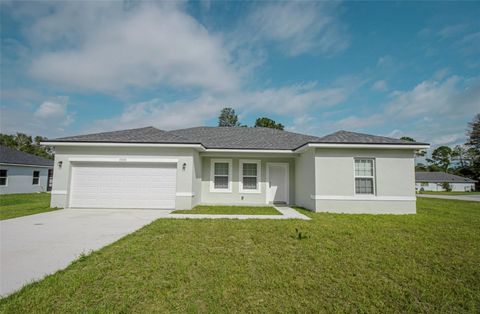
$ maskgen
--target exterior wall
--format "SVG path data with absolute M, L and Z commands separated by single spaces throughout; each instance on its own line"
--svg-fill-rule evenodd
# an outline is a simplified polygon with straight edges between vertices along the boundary
M 293 158 L 289 158 L 272 155 L 259 158 L 259 154 L 242 154 L 239 158 L 239 154 L 232 154 L 204 155 L 200 154 L 202 157 L 202 171 L 201 194 L 201 204 L 208 204 L 243 205 L 266 205 L 266 190 L 267 186 L 266 181 L 266 169 L 268 162 L 275 162 L 280 163 L 284 162 L 289 164 L 289 203 L 295 204 L 295 163 Z M 261 193 L 239 193 L 239 161 L 244 159 L 261 160 L 261 170 L 260 179 Z M 232 159 L 232 192 L 210 192 L 211 170 L 211 159 Z
M 329 149 L 317 148 L 315 154 L 315 195 L 311 195 L 315 200 L 315 211 L 320 212 L 361 213 L 388 213 L 399 214 L 416 212 L 416 201 L 414 184 L 415 180 L 414 165 L 414 156 L 412 150 L 372 149 Z M 375 195 L 355 195 L 354 161 L 356 157 L 375 158 Z
M 61 146 L 56 147 L 55 164 L 51 202 L 51 207 L 67 208 L 69 200 L 68 196 L 70 188 L 71 174 L 71 169 L 72 165 L 68 158 L 76 157 L 103 158 L 113 157 L 121 159 L 130 157 L 141 158 L 159 158 L 163 157 L 171 159 L 178 159 L 177 166 L 177 184 L 176 209 L 187 209 L 192 208 L 193 204 L 198 203 L 198 199 L 201 195 L 192 195 L 194 190 L 194 150 L 190 148 L 162 148 L 148 147 L 144 148 L 140 147 L 131 148 L 125 147 L 108 147 Z M 62 161 L 62 168 L 58 167 L 58 161 Z M 183 170 L 183 164 L 185 164 L 185 170 Z
M 201 198 L 202 192 L 201 194 L 202 184 L 202 159 L 197 151 L 193 151 L 193 191 L 192 191 L 194 196 L 193 198 L 192 207 L 193 207 L 201 203 Z
M 315 210 L 315 202 L 310 196 L 315 194 L 315 183 L 316 179 L 315 170 L 315 150 L 311 149 L 303 153 L 295 159 L 295 184 L 296 188 L 295 191 L 295 195 L 296 205 L 303 207 L 310 210 Z
M 441 183 L 437 183 L 429 182 L 428 185 L 424 186 L 419 182 L 418 181 L 415 185 L 416 190 L 419 191 L 423 188 L 424 191 L 445 191 L 441 185 Z M 450 183 L 453 192 L 454 191 L 459 192 L 474 191 L 475 187 L 474 183 Z
M 0 186 L 0 195 L 3 194 L 28 193 L 43 192 L 47 191 L 48 179 L 48 169 L 50 168 L 44 167 L 24 166 L 20 166 L 4 165 L 0 165 L 0 169 L 4 169 L 7 170 L 7 175 L 8 177 L 6 186 Z M 33 177 L 33 171 L 40 171 L 39 185 L 32 185 Z

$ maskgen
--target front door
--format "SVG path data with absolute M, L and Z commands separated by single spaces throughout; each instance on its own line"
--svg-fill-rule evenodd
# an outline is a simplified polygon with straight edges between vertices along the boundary
M 284 163 L 269 163 L 267 166 L 268 175 L 267 176 L 267 201 L 270 203 L 288 203 L 289 199 L 288 190 L 288 164 Z

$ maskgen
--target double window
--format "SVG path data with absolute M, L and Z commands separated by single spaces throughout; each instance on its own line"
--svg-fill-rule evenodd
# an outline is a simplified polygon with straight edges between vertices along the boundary
M 359 158 L 355 160 L 355 194 L 374 195 L 375 193 L 375 178 L 374 159 L 366 158 Z
M 244 193 L 261 193 L 260 185 L 261 163 L 259 160 L 240 160 L 239 169 L 239 176 L 240 180 L 239 187 L 239 192 Z
M 213 192 L 232 192 L 232 161 L 227 159 L 224 160 L 220 159 L 211 159 L 211 176 L 213 179 L 211 182 L 210 190 Z
M 260 193 L 261 191 L 260 183 L 261 163 L 259 160 L 239 160 L 239 193 Z M 211 159 L 211 175 L 210 192 L 232 192 L 232 159 Z
M 7 172 L 9 172 L 5 169 L 0 169 L 0 186 L 6 186 L 7 184 L 8 175 Z
M 38 185 L 39 183 L 40 175 L 40 171 L 35 171 L 37 170 L 33 171 L 33 174 L 32 185 Z

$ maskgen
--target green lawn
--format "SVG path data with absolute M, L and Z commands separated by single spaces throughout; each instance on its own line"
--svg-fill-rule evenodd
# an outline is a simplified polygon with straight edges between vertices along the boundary
M 50 208 L 50 193 L 32 193 L 28 194 L 18 194 L 0 195 L 0 220 L 2 220 L 46 212 L 56 210 L 56 208 Z
M 433 199 L 418 199 L 418 215 L 353 215 L 304 213 L 312 217 L 311 221 L 287 220 L 178 220 L 160 219 L 111 245 L 78 260 L 67 268 L 0 301 L 0 313 L 59 313 L 110 312 L 121 313 L 180 312 L 222 313 L 235 312 L 309 312 L 450 313 L 480 313 L 480 203 Z M 296 229 L 304 235 L 300 241 Z
M 214 214 L 249 215 L 282 215 L 273 207 L 259 207 L 237 206 L 197 206 L 190 210 L 176 210 L 171 213 L 178 214 Z
M 421 191 L 418 193 L 423 194 L 441 195 L 480 195 L 480 192 L 456 192 L 436 191 Z

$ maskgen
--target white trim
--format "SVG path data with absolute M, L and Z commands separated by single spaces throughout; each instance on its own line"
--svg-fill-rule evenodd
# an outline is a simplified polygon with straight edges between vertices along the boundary
M 67 193 L 67 191 L 65 190 L 52 190 L 51 193 L 53 195 L 66 195 Z
M 368 196 L 363 196 L 363 197 L 358 195 L 354 196 L 331 195 L 311 195 L 310 198 L 316 200 L 336 200 L 359 201 L 415 201 L 416 197 L 415 196 L 411 197 L 407 196 L 376 196 L 372 195 Z
M 232 191 L 232 159 L 211 159 L 210 166 L 210 192 L 217 193 L 231 193 Z M 228 163 L 228 170 L 229 168 L 228 177 L 228 188 L 226 189 L 216 189 L 214 186 L 214 164 L 216 163 Z
M 32 165 L 24 164 L 8 163 L 0 163 L 0 165 L 9 166 L 22 166 L 26 167 L 43 168 L 49 168 L 53 169 L 54 166 L 53 165 L 51 166 Z
M 240 160 L 239 161 L 239 193 L 252 193 L 257 194 L 261 193 L 261 162 L 260 160 L 248 159 L 242 159 Z M 249 163 L 258 165 L 257 166 L 257 177 L 256 175 L 257 181 L 257 189 L 253 190 L 247 189 L 248 190 L 243 189 L 243 164 L 245 163 Z
M 353 165 L 354 185 L 354 192 L 353 190 L 354 195 L 359 196 L 366 196 L 364 195 L 371 196 L 375 196 L 377 191 L 376 182 L 376 159 L 373 157 L 354 157 L 353 160 Z M 356 173 L 356 161 L 359 160 L 371 160 L 372 162 L 372 169 L 373 175 L 371 176 L 357 176 Z M 372 179 L 373 181 L 372 183 L 373 193 L 369 194 L 365 193 L 357 193 L 356 190 L 356 178 L 360 178 L 361 179 L 363 178 L 368 179 Z
M 430 148 L 430 145 L 419 145 L 387 144 L 349 144 L 327 143 L 309 143 L 298 148 L 293 151 L 299 153 L 311 148 L 364 148 L 387 149 L 412 149 L 417 150 L 422 149 L 426 149 Z
M 269 175 L 269 166 L 272 165 L 282 166 L 285 167 L 286 173 L 285 179 L 286 195 L 286 204 L 290 204 L 289 198 L 290 194 L 289 183 L 289 163 L 288 163 L 267 162 L 266 165 L 266 194 L 265 192 L 266 198 L 266 203 L 269 204 L 270 184 L 269 185 L 270 180 Z
M 39 170 L 33 170 L 32 173 L 32 185 L 35 186 L 39 186 L 40 184 L 41 171 Z M 36 184 L 34 183 L 33 182 L 36 177 L 34 176 L 35 172 L 38 172 L 38 178 L 37 176 L 38 182 Z M 48 177 L 48 174 L 47 175 Z
M 119 162 L 124 163 L 122 162 L 151 163 L 177 163 L 178 159 L 155 158 L 149 158 L 115 157 L 101 157 L 103 158 L 97 157 L 72 157 L 67 159 L 71 162 Z
M 176 192 L 176 196 L 183 197 L 191 197 L 195 196 L 195 193 L 193 192 Z
M 1 178 L 5 178 L 6 179 L 5 181 L 5 185 L 0 185 L 0 188 L 4 188 L 8 186 L 9 177 L 8 170 L 10 169 L 2 169 L 0 170 L 5 170 L 6 172 L 6 176 Z
M 47 146 L 90 146 L 113 147 L 163 147 L 186 148 L 193 148 L 198 149 L 203 151 L 206 149 L 200 144 L 182 144 L 170 143 L 172 144 L 164 143 L 120 143 L 98 142 L 42 142 L 39 144 Z
M 294 154 L 295 152 L 291 150 L 269 150 L 263 149 L 265 150 L 259 149 L 205 149 L 205 152 L 210 152 L 231 153 L 265 153 L 286 154 Z
M 239 149 L 207 149 L 201 144 L 157 143 L 122 143 L 100 142 L 41 142 L 40 145 L 51 146 L 92 146 L 115 147 L 168 147 L 189 148 L 193 148 L 201 151 L 214 152 L 254 153 L 284 153 L 286 154 L 299 153 L 312 147 L 335 148 L 373 148 L 396 149 L 412 149 L 417 150 L 430 148 L 430 145 L 418 145 L 386 144 L 349 144 L 327 143 L 308 143 L 294 150 L 285 150 Z

